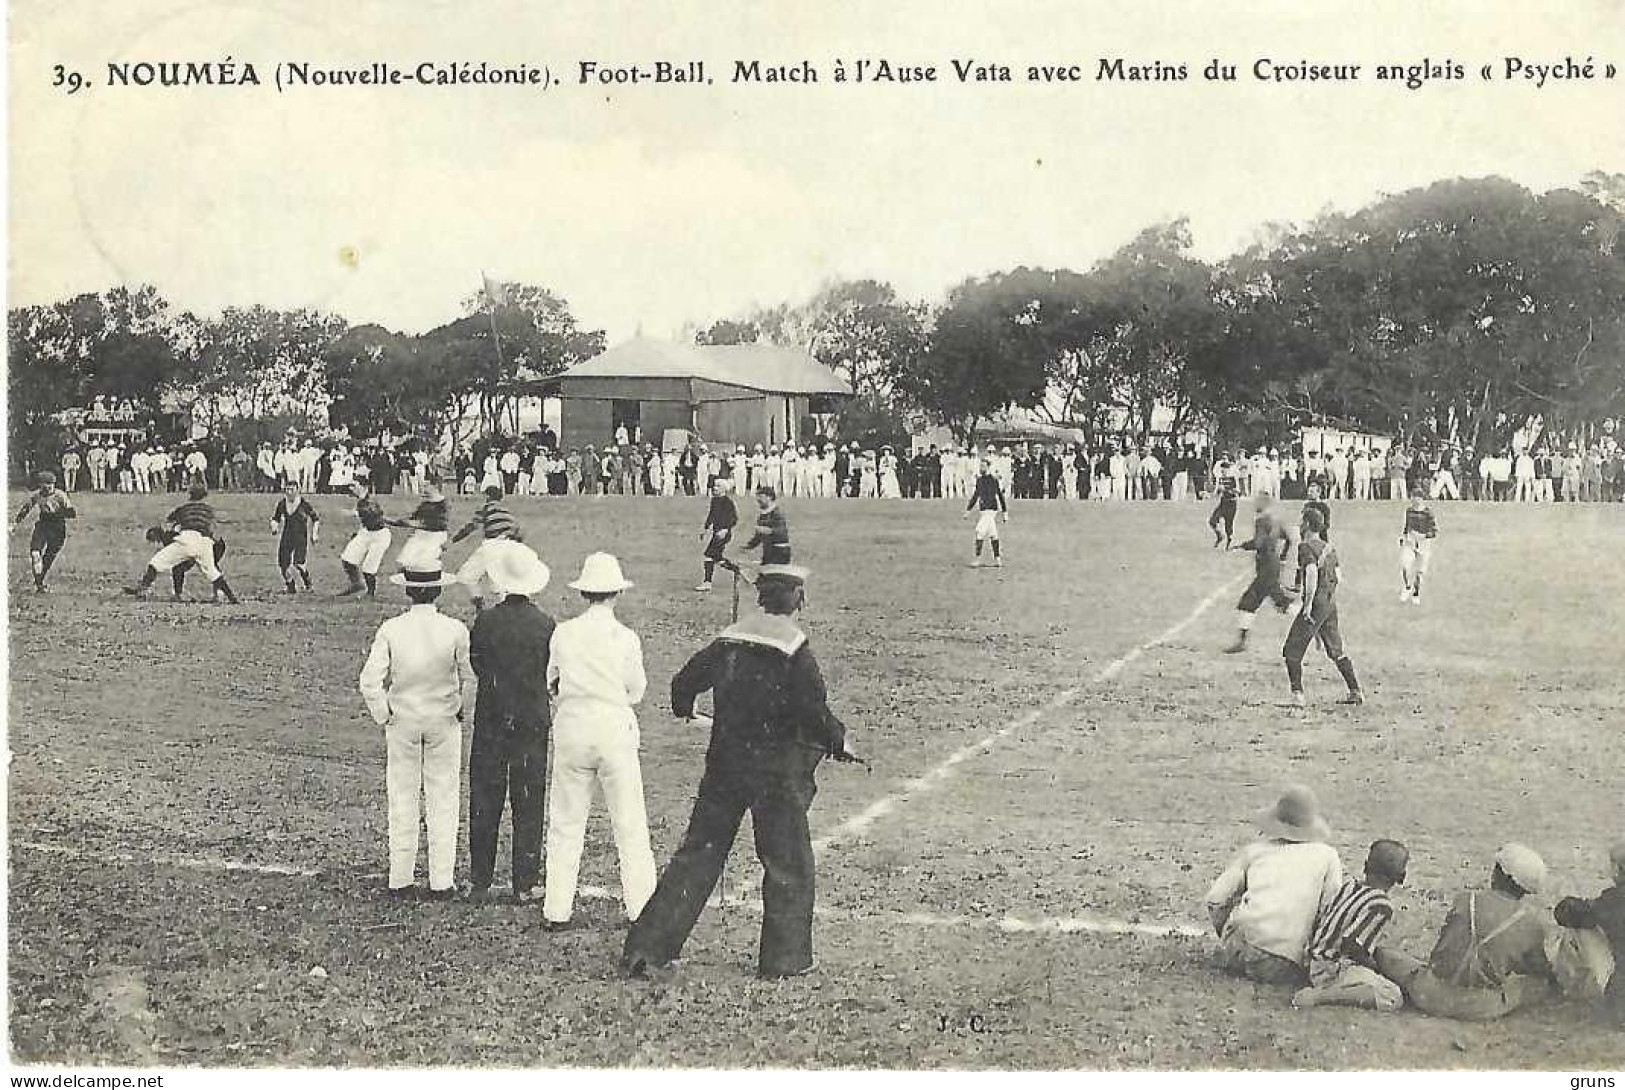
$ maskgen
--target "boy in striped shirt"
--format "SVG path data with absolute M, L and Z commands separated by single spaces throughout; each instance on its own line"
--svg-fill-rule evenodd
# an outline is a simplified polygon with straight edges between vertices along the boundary
M 1378 840 L 1370 846 L 1362 879 L 1347 878 L 1333 897 L 1319 909 L 1308 947 L 1310 985 L 1294 994 L 1291 1004 L 1298 1009 L 1332 1005 L 1393 1012 L 1404 1005 L 1401 988 L 1376 969 L 1376 943 L 1395 913 L 1388 891 L 1405 880 L 1409 850 L 1396 840 Z
M 1424 497 L 1420 495 L 1413 495 L 1407 510 L 1399 543 L 1401 552 L 1401 569 L 1403 584 L 1399 600 L 1420 606 L 1423 579 L 1427 572 L 1434 540 L 1438 536 L 1435 518 Z

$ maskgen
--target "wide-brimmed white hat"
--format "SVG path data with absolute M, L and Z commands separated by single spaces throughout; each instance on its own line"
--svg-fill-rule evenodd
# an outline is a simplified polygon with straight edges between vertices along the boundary
M 1275 804 L 1260 812 L 1256 819 L 1261 832 L 1267 837 L 1298 843 L 1309 842 L 1323 842 L 1329 839 L 1331 830 L 1319 813 L 1319 804 L 1313 792 L 1307 787 L 1294 785 L 1286 788 Z
M 1495 864 L 1523 890 L 1530 894 L 1540 894 L 1545 884 L 1547 869 L 1543 859 L 1533 849 L 1518 843 L 1507 843 L 1495 855 Z
M 431 566 L 418 566 L 404 567 L 403 570 L 391 576 L 391 582 L 399 586 L 420 588 L 443 587 L 456 585 L 458 581 L 455 573 L 445 573 L 438 564 Z
M 490 555 L 486 564 L 486 576 L 499 591 L 508 595 L 534 596 L 544 590 L 550 581 L 550 569 L 531 548 L 519 542 L 510 540 L 497 540 L 483 546 Z
M 580 576 L 569 584 L 570 588 L 581 592 L 598 594 L 618 593 L 630 588 L 635 584 L 624 578 L 618 559 L 610 553 L 596 552 L 585 558 Z

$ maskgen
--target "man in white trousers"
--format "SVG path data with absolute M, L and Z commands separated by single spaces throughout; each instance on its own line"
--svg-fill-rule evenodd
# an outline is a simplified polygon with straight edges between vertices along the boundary
M 587 556 L 579 579 L 569 584 L 588 604 L 580 615 L 559 625 L 552 636 L 547 672 L 549 688 L 555 695 L 546 839 L 544 928 L 552 932 L 569 928 L 594 783 L 602 789 L 616 845 L 627 919 L 635 920 L 654 891 L 657 874 L 648 830 L 639 757 L 639 730 L 634 710 L 648 688 L 639 637 L 614 616 L 614 601 L 633 584 L 624 578 L 617 558 L 605 552 Z
M 388 896 L 407 899 L 419 894 L 415 882 L 420 818 L 428 833 L 428 900 L 450 900 L 455 894 L 454 877 L 460 798 L 461 723 L 464 708 L 475 700 L 475 680 L 470 659 L 470 634 L 464 623 L 440 613 L 434 605 L 443 587 L 456 582 L 436 568 L 407 568 L 390 579 L 406 589 L 411 608 L 381 623 L 359 678 L 359 689 L 375 722 L 386 731 L 389 864 Z

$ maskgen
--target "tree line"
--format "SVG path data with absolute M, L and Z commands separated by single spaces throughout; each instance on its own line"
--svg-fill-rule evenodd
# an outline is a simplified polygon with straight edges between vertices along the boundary
M 1149 438 L 1155 418 L 1173 436 L 1200 429 L 1225 444 L 1279 443 L 1304 425 L 1317 424 L 1401 438 L 1407 443 L 1498 450 L 1529 425 L 1582 441 L 1625 415 L 1625 175 L 1595 172 L 1572 188 L 1537 194 L 1501 178 L 1446 181 L 1377 200 L 1353 214 L 1325 214 L 1303 227 L 1268 225 L 1259 241 L 1218 264 L 1198 260 L 1184 219 L 1153 225 L 1086 272 L 1024 267 L 966 279 L 936 307 L 899 299 L 889 285 L 868 281 L 834 284 L 801 308 L 760 308 L 696 332 L 702 344 L 760 340 L 803 345 L 853 383 L 861 410 L 930 418 L 967 442 L 994 415 L 1017 407 L 1046 422 L 1080 429 L 1090 444 L 1107 435 Z
M 1351 214 L 1325 214 L 1302 226 L 1268 225 L 1254 244 L 1218 263 L 1197 259 L 1186 220 L 1154 224 L 1087 271 L 1022 267 L 964 280 L 936 304 L 902 298 L 890 284 L 872 280 L 838 280 L 802 303 L 761 306 L 690 332 L 699 343 L 767 342 L 802 347 L 850 381 L 857 395 L 840 416 L 841 436 L 896 444 L 922 421 L 943 424 L 968 443 L 989 420 L 1012 408 L 1083 432 L 1090 443 L 1108 435 L 1203 430 L 1223 443 L 1281 442 L 1301 425 L 1323 424 L 1474 450 L 1499 449 L 1533 420 L 1554 434 L 1584 439 L 1625 414 L 1625 175 L 1596 172 L 1573 187 L 1536 194 L 1503 178 L 1455 179 L 1379 199 Z M 100 397 L 154 407 L 159 390 L 199 404 L 210 427 L 275 429 L 322 419 L 364 438 L 385 429 L 449 442 L 516 427 L 517 399 L 545 391 L 547 379 L 604 349 L 604 333 L 581 327 L 563 297 L 541 286 L 510 284 L 460 301 L 461 317 L 422 334 L 404 334 L 313 310 L 234 307 L 210 318 L 177 311 L 153 287 L 121 288 L 8 311 L 10 426 L 14 450 L 60 443 L 57 414 Z
M 54 451 L 64 440 L 58 417 L 65 410 L 89 406 L 96 399 L 139 406 L 142 421 L 157 416 L 161 394 L 197 408 L 193 414 L 213 432 L 238 441 L 278 440 L 292 427 L 308 433 L 319 420 L 363 439 L 385 432 L 467 444 L 472 435 L 513 429 L 517 402 L 549 377 L 603 350 L 604 334 L 581 327 L 562 298 L 544 288 L 505 283 L 495 301 L 478 292 L 461 301 L 462 316 L 423 334 L 401 334 L 373 324 L 350 326 L 342 317 L 306 308 L 231 307 L 210 318 L 177 311 L 151 286 L 83 294 L 54 304 L 16 308 L 8 311 L 9 407 L 14 463 L 28 450 Z

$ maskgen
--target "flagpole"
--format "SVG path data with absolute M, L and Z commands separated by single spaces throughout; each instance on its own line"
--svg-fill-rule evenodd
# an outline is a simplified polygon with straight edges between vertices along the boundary
M 481 274 L 483 291 L 488 303 L 487 310 L 498 366 L 498 375 L 502 374 L 505 370 L 505 363 L 502 350 L 500 336 L 495 314 L 497 302 L 492 292 L 492 283 L 482 268 Z M 494 418 L 492 424 L 499 423 Z

